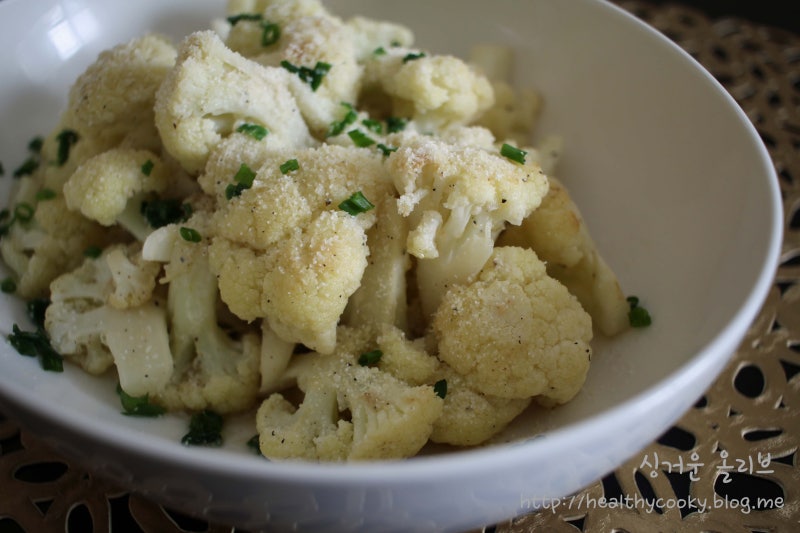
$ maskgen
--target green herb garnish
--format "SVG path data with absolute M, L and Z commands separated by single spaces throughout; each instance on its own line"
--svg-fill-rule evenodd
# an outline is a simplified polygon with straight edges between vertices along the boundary
M 647 309 L 640 306 L 638 297 L 634 296 L 630 296 L 626 299 L 629 304 L 629 309 L 628 316 L 630 325 L 635 328 L 641 328 L 650 326 L 652 323 L 652 319 Z
M 101 256 L 103 249 L 98 246 L 91 245 L 84 249 L 83 254 L 85 257 L 95 259 Z
M 282 60 L 280 65 L 287 70 L 298 75 L 302 81 L 308 83 L 313 91 L 316 91 L 321 84 L 323 79 L 331 69 L 332 65 L 324 62 L 318 61 L 312 69 L 304 66 L 298 67 L 286 60 Z
M 371 119 L 365 119 L 361 122 L 367 129 L 373 131 L 374 133 L 381 134 L 383 133 L 383 127 L 381 122 L 377 120 Z
M 299 163 L 297 159 L 291 159 L 281 164 L 279 168 L 281 173 L 285 175 L 292 171 L 295 171 L 299 169 Z
M 404 130 L 407 126 L 408 120 L 400 117 L 388 117 L 386 120 L 388 133 L 396 133 Z
M 419 52 L 417 53 L 410 53 L 403 57 L 403 58 L 402 62 L 405 63 L 425 57 L 427 55 L 423 52 Z
M 191 205 L 183 203 L 178 199 L 153 199 L 142 202 L 140 211 L 151 227 L 158 228 L 171 224 L 187 220 L 191 214 Z
M 48 188 L 41 188 L 35 195 L 35 199 L 38 201 L 43 201 L 50 200 L 56 197 L 57 193 L 53 190 Z
M 276 43 L 280 38 L 281 32 L 279 25 L 275 23 L 265 21 L 261 23 L 262 30 L 261 43 L 263 47 L 267 47 L 271 45 Z
M 4 278 L 0 283 L 0 290 L 4 293 L 10 294 L 15 292 L 17 288 L 16 282 L 11 278 Z
M 261 140 L 265 138 L 268 134 L 268 130 L 263 126 L 255 124 L 248 123 L 244 123 L 235 130 L 240 133 L 243 133 L 257 140 Z
M 510 160 L 520 164 L 524 164 L 527 151 L 522 150 L 506 143 L 504 143 L 501 148 L 500 154 Z
M 26 302 L 26 311 L 28 316 L 36 326 L 43 329 L 44 327 L 46 309 L 51 303 L 48 298 L 34 298 Z
M 253 13 L 239 13 L 241 14 L 234 15 L 227 17 L 227 21 L 234 27 L 238 22 L 243 21 L 261 21 L 263 17 L 261 14 Z
M 391 147 L 386 145 L 382 143 L 378 143 L 376 146 L 383 154 L 385 156 L 389 156 L 391 153 L 396 151 L 398 149 L 395 147 Z
M 150 176 L 154 167 L 154 164 L 152 160 L 148 159 L 141 167 L 141 172 L 146 176 Z
M 341 202 L 338 207 L 349 214 L 355 216 L 373 209 L 375 206 L 365 197 L 361 191 L 354 193 L 347 199 Z
M 40 164 L 38 158 L 33 157 L 29 157 L 26 161 L 21 164 L 12 174 L 14 178 L 19 178 L 24 176 L 33 174 L 38 168 Z
M 380 46 L 373 50 L 373 55 L 377 56 L 381 56 L 386 54 L 387 53 L 384 47 L 382 46 Z
M 375 140 L 370 137 L 361 131 L 356 129 L 348 131 L 348 135 L 357 147 L 367 147 L 373 144 L 375 144 Z
M 58 143 L 57 156 L 56 162 L 57 166 L 63 166 L 68 160 L 71 147 L 78 142 L 79 138 L 78 133 L 70 129 L 65 129 L 59 133 L 56 137 Z
M 179 232 L 180 236 L 185 240 L 189 242 L 197 243 L 202 241 L 202 237 L 200 233 L 196 230 L 192 228 L 186 227 L 180 227 Z
M 45 331 L 40 328 L 35 331 L 22 331 L 15 323 L 12 328 L 12 333 L 7 337 L 10 343 L 21 355 L 34 357 L 38 357 L 41 366 L 45 371 L 63 372 L 63 358 L 52 347 Z
M 438 396 L 443 399 L 446 397 L 448 388 L 446 379 L 441 379 L 436 382 L 433 387 L 434 393 Z
M 362 366 L 368 366 L 376 364 L 379 362 L 383 354 L 382 350 L 375 350 L 367 352 L 361 354 L 358 359 L 358 364 Z
M 189 424 L 189 432 L 182 437 L 181 443 L 185 445 L 217 446 L 221 446 L 223 442 L 221 431 L 223 426 L 223 419 L 221 415 L 210 410 L 205 410 L 192 415 Z
M 336 136 L 342 133 L 345 129 L 356 121 L 358 117 L 357 113 L 351 104 L 344 102 L 340 104 L 347 109 L 345 116 L 340 121 L 330 124 L 327 136 L 330 137 Z
M 252 187 L 256 174 L 247 164 L 242 163 L 234 178 L 234 183 L 230 184 L 226 187 L 225 194 L 226 198 L 229 200 L 242 194 L 243 191 Z
M 28 146 L 28 150 L 32 153 L 36 154 L 41 153 L 42 148 L 44 143 L 44 139 L 40 136 L 36 136 L 29 141 Z
M 135 397 L 130 395 L 123 390 L 119 384 L 115 387 L 123 409 L 123 414 L 128 416 L 155 417 L 162 415 L 167 411 L 164 408 L 158 405 L 150 403 L 149 399 L 149 395 L 145 394 L 144 396 Z

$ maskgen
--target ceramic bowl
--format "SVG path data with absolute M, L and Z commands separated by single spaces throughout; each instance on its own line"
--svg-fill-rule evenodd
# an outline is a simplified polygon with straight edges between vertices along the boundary
M 581 209 L 597 245 L 619 277 L 626 293 L 639 295 L 654 317 L 653 326 L 609 340 L 597 339 L 588 383 L 573 402 L 552 411 L 532 410 L 519 419 L 491 446 L 386 463 L 350 464 L 280 464 L 260 459 L 241 444 L 253 432 L 249 419 L 230 426 L 223 449 L 189 448 L 179 444 L 187 420 L 177 416 L 142 420 L 121 415 L 111 381 L 88 377 L 72 366 L 59 375 L 41 371 L 34 359 L 21 357 L 6 343 L 0 344 L 0 408 L 63 453 L 124 486 L 184 512 L 218 522 L 273 530 L 459 531 L 503 520 L 575 491 L 605 475 L 659 436 L 701 396 L 730 358 L 759 309 L 774 276 L 781 239 L 781 201 L 771 161 L 754 128 L 723 88 L 699 65 L 659 33 L 612 5 L 598 0 L 380 1 L 334 0 L 326 4 L 340 16 L 359 14 L 401 22 L 414 29 L 420 47 L 466 56 L 478 41 L 509 45 L 516 53 L 515 83 L 538 87 L 546 101 L 537 135 L 558 134 L 566 140 L 559 173 Z M 28 139 L 53 128 L 70 84 L 100 51 L 152 29 L 177 39 L 225 13 L 222 0 L 141 0 L 134 2 L 99 0 L 2 0 L 0 8 L 0 157 L 5 166 L 1 198 L 7 198 L 11 170 L 23 160 Z M 14 323 L 26 323 L 24 306 L 11 295 L 0 298 L 0 322 L 5 337 Z

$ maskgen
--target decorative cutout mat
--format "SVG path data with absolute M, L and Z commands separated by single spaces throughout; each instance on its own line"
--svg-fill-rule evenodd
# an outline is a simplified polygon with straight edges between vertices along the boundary
M 800 35 L 731 18 L 712 21 L 696 10 L 674 6 L 655 6 L 642 1 L 619 1 L 620 5 L 666 34 L 696 58 L 730 91 L 759 131 L 773 159 L 779 178 L 785 209 L 785 235 L 781 262 L 769 297 L 732 362 L 701 400 L 669 431 L 606 478 L 558 502 L 543 502 L 549 507 L 483 530 L 499 533 L 552 532 L 716 531 L 720 532 L 789 531 L 800 529 L 800 327 L 800 98 Z M 55 454 L 0 413 L 0 532 L 90 531 L 229 532 L 233 528 L 211 524 L 176 513 L 94 477 Z M 520 501 L 522 511 L 533 503 Z

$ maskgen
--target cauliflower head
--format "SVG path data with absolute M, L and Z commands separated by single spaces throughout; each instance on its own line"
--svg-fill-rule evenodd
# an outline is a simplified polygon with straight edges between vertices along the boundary
M 283 143 L 290 146 L 305 146 L 313 143 L 306 124 L 288 87 L 290 73 L 283 69 L 265 67 L 229 49 L 215 32 L 201 31 L 188 35 L 179 46 L 175 67 L 171 69 L 157 91 L 154 105 L 155 123 L 165 148 L 189 173 L 196 174 L 202 170 L 212 149 L 222 140 L 243 124 L 253 124 L 266 128 L 275 143 Z
M 546 263 L 548 274 L 562 283 L 575 295 L 590 315 L 600 332 L 611 337 L 629 328 L 629 305 L 615 274 L 600 254 L 575 203 L 562 183 L 551 177 L 551 187 L 540 208 L 535 211 L 518 226 L 508 228 L 498 241 L 502 244 L 529 247 Z
M 496 237 L 506 223 L 518 224 L 540 204 L 548 189 L 548 180 L 539 167 L 532 163 L 520 164 L 509 160 L 492 151 L 469 145 L 455 145 L 425 136 L 414 136 L 387 158 L 387 167 L 400 196 L 397 202 L 398 213 L 409 218 L 410 227 L 407 242 L 408 253 L 418 258 L 416 272 L 424 314 L 429 317 L 436 309 L 445 290 L 454 283 L 465 283 L 481 269 L 491 254 Z
M 257 413 L 257 426 L 260 437 L 260 449 L 266 457 L 274 460 L 297 459 L 338 461 L 398 459 L 415 455 L 428 441 L 434 422 L 441 414 L 442 400 L 434 392 L 432 387 L 424 385 L 412 386 L 375 367 L 363 366 L 356 362 L 357 354 L 340 353 L 324 356 L 313 353 L 297 357 L 291 364 L 299 367 L 297 385 L 305 395 L 298 408 L 280 393 L 274 393 L 263 402 Z M 349 419 L 343 415 L 349 412 Z
M 462 376 L 471 387 L 484 394 L 513 399 L 517 398 L 540 397 L 546 402 L 563 403 L 574 397 L 580 389 L 586 377 L 590 363 L 592 330 L 591 318 L 564 286 L 547 275 L 545 266 L 531 250 L 513 247 L 498 247 L 472 284 L 453 286 L 444 296 L 433 321 L 433 329 L 438 340 L 438 357 Z

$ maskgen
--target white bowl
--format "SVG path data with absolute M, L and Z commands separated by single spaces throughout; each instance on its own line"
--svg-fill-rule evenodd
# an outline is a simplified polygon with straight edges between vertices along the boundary
M 539 87 L 547 102 L 538 132 L 562 134 L 567 143 L 560 174 L 573 193 L 603 254 L 618 274 L 627 293 L 640 296 L 654 315 L 653 326 L 609 341 L 598 340 L 587 386 L 572 403 L 550 412 L 533 411 L 504 433 L 505 444 L 391 463 L 334 465 L 270 463 L 248 452 L 242 444 L 253 430 L 245 421 L 228 431 L 224 449 L 187 448 L 179 443 L 187 420 L 176 416 L 144 420 L 121 416 L 111 382 L 87 377 L 71 366 L 61 375 L 41 371 L 35 360 L 18 356 L 5 342 L 0 347 L 0 408 L 65 453 L 130 488 L 187 513 L 240 526 L 308 529 L 415 530 L 455 531 L 499 521 L 579 489 L 612 470 L 657 437 L 685 412 L 714 380 L 740 342 L 771 286 L 781 240 L 781 201 L 770 158 L 746 116 L 713 78 L 663 36 L 610 4 L 595 0 L 391 1 L 334 0 L 329 7 L 342 16 L 358 13 L 403 22 L 415 30 L 419 46 L 465 56 L 476 40 L 507 44 L 517 49 L 517 83 Z M 3 0 L 0 6 L 0 155 L 7 173 L 23 160 L 27 140 L 52 129 L 70 83 L 101 50 L 153 29 L 179 38 L 224 12 L 222 0 L 142 0 L 135 2 L 99 0 Z M 22 303 L 5 296 L 0 303 L 3 333 L 26 320 Z M 2 179 L 4 199 L 12 178 Z

